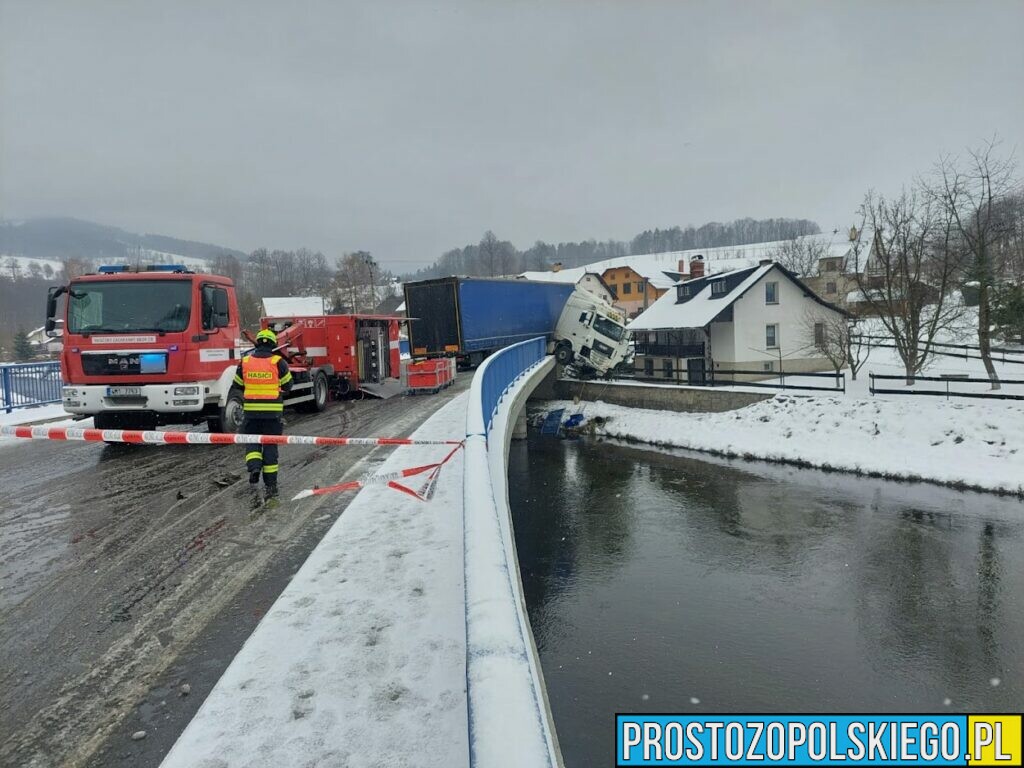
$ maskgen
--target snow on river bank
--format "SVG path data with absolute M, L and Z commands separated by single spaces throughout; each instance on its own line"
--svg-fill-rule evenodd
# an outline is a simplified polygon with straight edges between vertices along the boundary
M 782 395 L 739 410 L 721 413 L 688 413 L 630 408 L 601 402 L 544 402 L 544 410 L 566 407 L 566 417 L 582 410 L 588 420 L 604 419 L 596 424 L 597 434 L 666 446 L 910 480 L 924 480 L 961 487 L 1024 495 L 1024 409 L 1017 403 L 963 403 L 934 400 L 918 401 L 857 400 L 828 397 L 813 398 Z

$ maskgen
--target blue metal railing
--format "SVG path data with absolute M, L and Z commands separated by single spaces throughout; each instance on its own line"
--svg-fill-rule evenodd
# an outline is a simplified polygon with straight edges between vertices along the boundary
M 546 338 L 540 337 L 507 347 L 497 352 L 488 360 L 483 375 L 481 391 L 481 403 L 484 431 L 489 432 L 497 407 L 504 393 L 516 378 L 533 365 L 543 359 L 546 353 Z
M 0 409 L 10 414 L 13 409 L 62 402 L 62 382 L 59 362 L 50 362 L 6 365 L 0 365 Z

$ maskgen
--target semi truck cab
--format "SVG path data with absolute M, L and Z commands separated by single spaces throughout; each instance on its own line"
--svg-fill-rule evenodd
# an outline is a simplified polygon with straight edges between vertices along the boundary
M 554 335 L 554 353 L 559 363 L 605 375 L 609 374 L 628 357 L 628 332 L 622 315 L 602 301 L 580 289 L 576 289 L 569 297 L 559 319 Z

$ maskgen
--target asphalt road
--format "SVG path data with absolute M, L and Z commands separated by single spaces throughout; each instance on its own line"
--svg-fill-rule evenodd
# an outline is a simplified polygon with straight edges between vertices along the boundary
M 287 500 L 296 490 L 359 477 L 381 463 L 392 449 L 292 447 L 281 448 L 281 505 L 271 509 L 253 506 L 244 473 L 241 448 L 196 446 L 104 446 L 99 444 L 26 442 L 0 444 L 0 766 L 97 768 L 110 765 L 157 766 L 261 617 L 351 498 L 350 494 L 327 495 L 293 503 Z M 287 433 L 362 436 L 405 436 L 470 382 L 469 375 L 436 396 L 338 402 L 319 415 L 288 415 Z M 132 733 L 145 730 L 146 737 L 133 741 Z

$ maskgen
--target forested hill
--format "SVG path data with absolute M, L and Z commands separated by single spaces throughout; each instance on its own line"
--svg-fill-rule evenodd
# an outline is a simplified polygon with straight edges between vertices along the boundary
M 222 246 L 159 235 L 132 233 L 118 228 L 70 218 L 36 218 L 20 222 L 0 221 L 0 255 L 61 261 L 68 259 L 98 262 L 108 259 L 129 259 L 136 250 L 143 249 L 194 258 L 211 260 L 220 255 L 229 254 L 242 259 L 246 255 L 240 251 Z
M 628 242 L 615 240 L 572 242 L 553 244 L 538 241 L 528 249 L 520 251 L 510 242 L 499 239 L 489 230 L 479 243 L 447 251 L 431 266 L 417 271 L 412 277 L 419 279 L 452 275 L 490 275 L 513 274 L 528 270 L 545 270 L 558 261 L 567 268 L 625 255 L 652 253 L 793 239 L 801 235 L 821 233 L 820 227 L 811 220 L 782 218 L 760 219 L 743 218 L 726 223 L 711 222 L 698 227 L 676 227 L 643 231 Z

